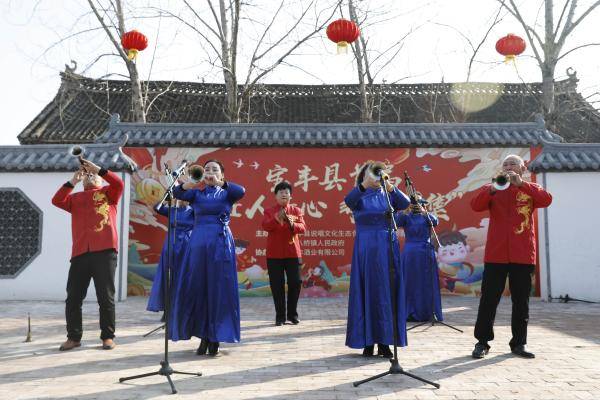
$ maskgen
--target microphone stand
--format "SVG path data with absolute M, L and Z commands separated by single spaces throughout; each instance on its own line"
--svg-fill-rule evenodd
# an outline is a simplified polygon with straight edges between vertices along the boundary
M 173 231 L 172 241 L 175 246 L 177 239 L 177 231 L 176 233 L 177 225 L 177 205 L 175 205 L 175 209 L 173 227 L 172 231 Z M 165 328 L 165 323 L 164 323 L 141 336 L 146 337 L 160 330 Z M 162 279 L 161 283 L 163 290 L 163 294 L 165 291 L 165 279 Z M 167 255 L 170 259 L 171 264 L 174 254 L 168 254 L 167 250 Z M 166 315 L 163 311 L 163 317 L 160 322 L 165 322 L 166 319 Z M 169 206 L 169 213 L 171 212 L 171 208 Z M 159 208 L 162 207 L 162 202 Z
M 171 388 L 173 395 L 177 392 L 170 375 L 177 374 L 197 376 L 202 376 L 201 373 L 184 372 L 175 370 L 170 366 L 168 358 L 169 354 L 169 330 L 171 290 L 172 254 L 172 216 L 171 212 L 173 196 L 172 197 L 173 189 L 178 179 L 185 171 L 181 168 L 173 174 L 173 180 L 167 189 L 162 202 L 167 201 L 169 209 L 168 208 L 167 251 L 167 268 L 163 277 L 164 297 L 165 330 L 164 335 L 164 355 L 163 359 L 160 363 L 160 369 L 154 372 L 119 378 L 120 382 L 158 375 L 165 376 Z
M 434 250 L 432 242 L 432 237 L 435 241 L 439 249 L 440 243 L 429 212 L 423 207 L 425 214 L 425 218 L 429 227 L 430 237 L 430 241 L 429 245 L 431 248 L 429 254 L 429 261 L 431 277 L 431 299 L 432 303 L 430 320 L 421 322 L 406 329 L 408 331 L 421 326 L 428 324 L 432 326 L 439 324 L 455 330 L 461 333 L 463 333 L 462 329 L 457 328 L 438 319 L 435 313 L 435 308 L 436 304 L 435 299 L 435 279 L 438 279 L 437 268 L 433 268 L 436 264 Z M 411 179 L 405 170 L 405 183 L 411 199 L 411 204 L 418 204 L 416 196 L 416 192 Z
M 167 179 L 169 185 L 172 186 L 175 181 L 177 181 L 173 179 L 173 173 L 166 162 L 164 165 Z M 156 332 L 161 329 L 165 329 L 165 323 L 162 324 L 141 336 L 146 337 Z M 158 204 L 158 207 L 155 207 L 155 211 L 159 212 L 158 211 L 163 205 L 169 195 L 168 190 Z M 175 212 L 175 220 L 174 224 L 175 230 L 175 234 L 173 237 L 173 243 L 176 239 L 177 212 Z M 161 285 L 164 295 L 165 291 L 165 280 L 162 278 Z M 163 316 L 160 322 L 165 322 L 165 315 L 163 311 Z M 169 212 L 168 217 L 169 219 L 171 209 L 169 206 Z M 167 231 L 169 234 L 170 230 L 168 227 Z M 167 257 L 169 257 L 168 250 L 167 252 Z M 163 305 L 164 308 L 164 302 Z
M 393 215 L 394 209 L 391 203 L 389 192 L 386 188 L 384 176 L 380 175 L 380 183 L 385 195 L 387 203 L 387 209 L 385 213 L 388 224 L 388 265 L 390 285 L 390 291 L 393 316 L 393 348 L 394 346 L 393 358 L 389 360 L 391 364 L 388 371 L 381 373 L 359 381 L 353 382 L 354 387 L 391 374 L 400 374 L 405 375 L 438 388 L 441 385 L 425 379 L 406 371 L 399 364 L 397 347 L 398 337 L 398 311 L 397 296 L 395 282 L 395 273 L 393 247 L 395 244 L 394 239 L 396 236 L 397 226 Z

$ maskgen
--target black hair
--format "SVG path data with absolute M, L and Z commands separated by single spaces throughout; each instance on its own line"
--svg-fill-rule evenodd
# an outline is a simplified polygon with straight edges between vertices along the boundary
M 214 159 L 210 159 L 206 161 L 205 162 L 203 166 L 204 166 L 205 168 L 208 163 L 213 162 L 219 165 L 220 169 L 221 169 L 221 173 L 224 174 L 225 170 L 223 164 L 218 160 Z
M 273 192 L 276 196 L 277 194 L 280 190 L 284 190 L 288 189 L 291 195 L 292 191 L 292 186 L 290 183 L 290 182 L 284 180 L 276 185 L 273 191 Z

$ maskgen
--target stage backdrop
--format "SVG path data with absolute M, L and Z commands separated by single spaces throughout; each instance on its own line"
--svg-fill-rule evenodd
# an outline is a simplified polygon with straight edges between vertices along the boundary
M 531 159 L 529 148 L 371 148 L 367 149 L 245 148 L 128 148 L 124 151 L 135 160 L 140 169 L 132 176 L 131 193 L 129 251 L 129 295 L 143 295 L 148 293 L 160 255 L 166 231 L 166 219 L 153 213 L 152 206 L 162 198 L 166 181 L 163 174 L 165 164 L 176 167 L 183 160 L 201 164 L 210 159 L 219 159 L 225 167 L 226 179 L 244 186 L 247 194 L 233 209 L 231 228 L 236 240 L 239 289 L 241 296 L 264 296 L 270 294 L 265 259 L 266 233 L 261 227 L 264 209 L 274 205 L 273 187 L 285 179 L 293 184 L 292 202 L 304 209 L 307 231 L 300 239 L 303 251 L 302 296 L 329 297 L 345 295 L 348 291 L 354 232 L 352 215 L 342 199 L 355 186 L 355 178 L 362 163 L 369 159 L 385 161 L 389 166 L 388 172 L 396 184 L 404 191 L 403 172 L 407 171 L 417 188 L 429 202 L 429 210 L 438 216 L 440 224 L 437 229 L 442 245 L 437 251 L 442 293 L 459 295 L 478 295 L 480 291 L 488 214 L 472 212 L 469 204 L 478 189 L 498 173 L 501 160 L 508 154 L 518 154 L 527 160 Z

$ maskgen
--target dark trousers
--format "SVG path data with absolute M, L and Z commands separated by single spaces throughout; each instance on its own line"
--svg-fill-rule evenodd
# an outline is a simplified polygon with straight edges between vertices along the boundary
M 99 306 L 101 339 L 114 339 L 115 325 L 115 305 L 114 301 L 115 289 L 114 281 L 117 262 L 117 254 L 113 249 L 95 252 L 90 252 L 74 257 L 71 261 L 67 285 L 67 295 L 65 312 L 66 316 L 68 338 L 75 341 L 80 341 L 83 333 L 82 320 L 82 303 L 86 296 L 90 280 L 93 279 Z
M 531 279 L 534 269 L 534 265 L 520 264 L 503 264 L 485 263 L 481 292 L 481 296 L 474 333 L 479 342 L 487 342 L 494 339 L 493 327 L 497 308 L 508 277 L 512 303 L 512 316 L 511 320 L 512 336 L 510 343 L 511 348 L 527 344 L 527 328 L 529 317 L 529 296 L 532 288 Z
M 298 317 L 297 310 L 297 305 L 301 287 L 300 268 L 301 260 L 297 258 L 274 259 L 268 258 L 267 264 L 270 286 L 272 292 L 276 313 L 276 321 L 285 322 L 286 318 L 289 319 Z M 284 272 L 287 277 L 288 290 L 287 303 L 287 313 L 286 315 L 285 285 Z

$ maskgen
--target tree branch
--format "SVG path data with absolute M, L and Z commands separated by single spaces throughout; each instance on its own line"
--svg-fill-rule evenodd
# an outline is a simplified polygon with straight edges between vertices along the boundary
M 569 54 L 573 52 L 582 48 L 593 46 L 600 46 L 600 43 L 589 43 L 583 45 L 577 46 L 567 51 L 557 58 L 557 61 L 561 60 L 563 58 Z
M 120 44 L 116 39 L 104 21 L 103 17 L 99 13 L 95 5 L 92 0 L 87 0 L 88 3 L 102 27 L 113 44 L 119 54 L 126 64 L 129 62 L 127 55 L 122 48 Z

